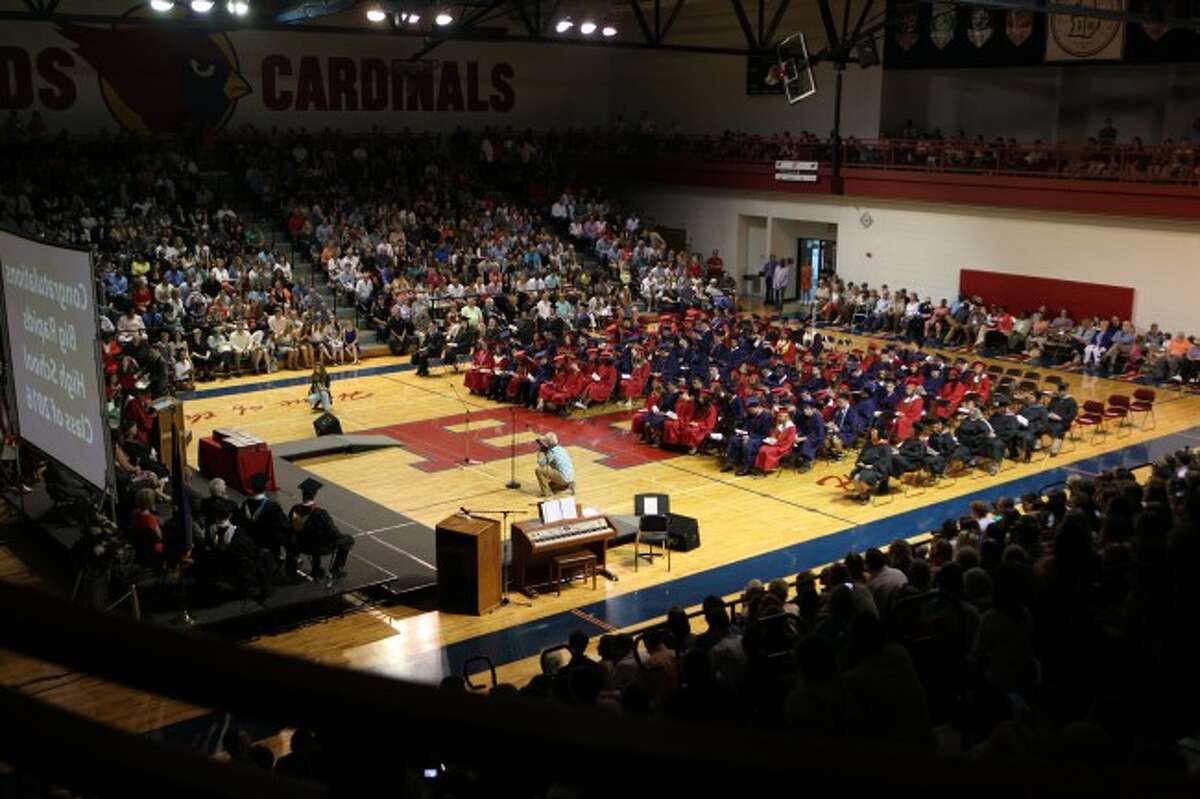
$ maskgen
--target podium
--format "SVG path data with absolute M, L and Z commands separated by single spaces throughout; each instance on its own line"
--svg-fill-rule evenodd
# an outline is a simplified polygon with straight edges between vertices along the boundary
M 436 526 L 436 560 L 439 610 L 480 615 L 499 606 L 501 602 L 501 549 L 499 520 L 454 515 L 444 520 Z
M 185 429 L 183 410 L 183 403 L 171 397 L 164 397 L 152 403 L 151 408 L 154 415 L 154 423 L 152 443 L 157 451 L 161 464 L 170 472 L 174 472 L 175 455 L 177 449 L 179 462 L 186 471 L 187 463 L 187 433 Z

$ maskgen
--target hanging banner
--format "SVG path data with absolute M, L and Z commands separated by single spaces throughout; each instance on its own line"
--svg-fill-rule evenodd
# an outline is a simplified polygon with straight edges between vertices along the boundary
M 930 26 L 930 39 L 938 49 L 944 49 L 953 40 L 957 26 L 957 5 L 952 2 L 941 1 L 934 3 Z
M 1021 46 L 1032 36 L 1034 25 L 1034 16 L 1031 11 L 1023 10 L 1008 10 L 1006 14 L 1006 34 L 1010 42 L 1017 47 Z
M 1121 60 L 1124 54 L 1125 25 L 1121 20 L 1069 14 L 1053 14 L 1048 17 L 1045 61 L 1052 62 L 1095 60 Z M 1078 0 L 1076 5 L 1107 12 L 1120 13 L 1126 10 L 1126 0 Z
M 990 10 L 984 7 L 975 6 L 969 11 L 969 23 L 967 33 L 968 40 L 977 48 L 981 48 L 989 41 L 993 34 L 994 28 L 992 14 Z

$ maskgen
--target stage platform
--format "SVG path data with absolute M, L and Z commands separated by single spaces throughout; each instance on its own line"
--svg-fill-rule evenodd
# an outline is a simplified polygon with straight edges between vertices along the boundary
M 346 575 L 331 582 L 310 580 L 296 585 L 277 585 L 263 601 L 225 596 L 209 604 L 200 604 L 158 574 L 144 570 L 138 581 L 144 617 L 157 623 L 178 624 L 184 609 L 195 625 L 211 625 L 284 610 L 304 611 L 303 605 L 327 604 L 344 595 L 379 587 L 397 596 L 427 589 L 436 585 L 436 559 L 433 529 L 323 478 L 324 486 L 317 497 L 320 505 L 330 512 L 340 529 L 356 539 L 346 565 Z M 318 436 L 272 446 L 278 491 L 274 495 L 285 510 L 300 501 L 298 485 L 313 475 L 300 464 L 306 458 L 352 453 L 401 445 L 395 439 L 384 436 Z M 79 528 L 65 509 L 56 509 L 50 497 L 41 489 L 22 497 L 12 495 L 7 498 L 15 506 L 24 508 L 27 517 L 66 557 L 79 538 Z M 194 512 L 198 512 L 200 501 L 209 495 L 209 481 L 196 471 L 191 482 Z M 239 504 L 244 498 L 233 490 L 228 495 Z M 307 558 L 301 558 L 301 569 L 307 568 Z
M 231 599 L 214 605 L 186 607 L 196 625 L 209 625 L 323 602 L 342 595 L 379 587 L 397 596 L 436 586 L 434 530 L 323 478 L 324 486 L 317 496 L 318 504 L 329 512 L 341 530 L 356 539 L 346 564 L 346 576 L 333 581 L 310 581 L 294 585 L 277 585 L 263 601 L 246 598 Z M 309 458 L 398 446 L 398 442 L 383 436 L 324 436 L 272 445 L 275 473 L 279 489 L 273 496 L 285 510 L 300 502 L 299 483 L 315 475 L 297 463 Z M 180 608 L 174 607 L 150 615 L 155 621 L 170 623 L 178 619 Z M 208 481 L 196 474 L 191 488 L 202 497 L 208 495 Z M 229 495 L 240 502 L 242 497 L 231 491 Z M 308 564 L 301 558 L 302 570 Z

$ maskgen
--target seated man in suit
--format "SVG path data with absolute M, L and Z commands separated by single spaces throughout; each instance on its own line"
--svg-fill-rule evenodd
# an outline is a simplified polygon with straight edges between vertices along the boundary
M 269 596 L 274 562 L 269 552 L 258 545 L 246 530 L 236 525 L 232 519 L 234 508 L 232 501 L 215 502 L 214 511 L 216 522 L 211 532 L 211 539 L 218 575 L 231 583 L 239 595 L 247 595 L 260 601 Z
M 288 519 L 278 502 L 266 495 L 267 475 L 259 471 L 250 478 L 251 490 L 255 493 L 243 502 L 237 517 L 237 524 L 247 531 L 258 545 L 269 552 L 276 561 L 282 559 L 284 564 L 283 578 L 285 582 L 297 581 L 297 561 L 296 536 Z

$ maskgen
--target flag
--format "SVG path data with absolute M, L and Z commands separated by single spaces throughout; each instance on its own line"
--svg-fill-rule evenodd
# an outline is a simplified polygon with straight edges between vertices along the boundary
M 1006 14 L 1006 34 L 1012 44 L 1019 47 L 1027 41 L 1033 32 L 1033 12 L 1025 10 L 1008 10 Z
M 193 530 L 192 511 L 190 505 L 190 496 L 184 476 L 185 467 L 183 463 L 181 442 L 176 441 L 175 437 L 180 434 L 178 430 L 172 436 L 171 494 L 175 504 L 175 512 L 179 521 L 181 550 L 180 555 L 185 555 L 193 549 Z
M 930 26 L 930 38 L 939 49 L 944 49 L 953 39 L 957 25 L 957 7 L 955 3 L 940 0 L 933 5 Z
M 984 7 L 976 6 L 969 11 L 969 22 L 967 32 L 968 40 L 977 48 L 981 48 L 989 41 L 993 34 L 994 28 L 991 11 Z

